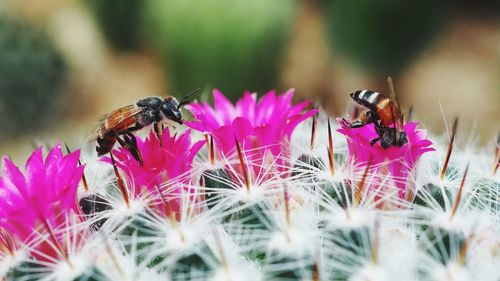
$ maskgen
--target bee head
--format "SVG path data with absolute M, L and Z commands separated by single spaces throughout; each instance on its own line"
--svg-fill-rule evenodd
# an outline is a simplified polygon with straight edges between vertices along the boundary
M 176 99 L 172 97 L 167 97 L 163 102 L 160 108 L 162 115 L 166 118 L 180 124 L 183 124 L 183 119 L 182 114 L 180 110 L 178 101 Z

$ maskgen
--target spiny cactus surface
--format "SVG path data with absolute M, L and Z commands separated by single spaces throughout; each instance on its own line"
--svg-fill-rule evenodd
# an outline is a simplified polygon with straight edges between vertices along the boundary
M 349 119 L 334 119 L 317 109 L 307 109 L 311 102 L 293 104 L 293 90 L 280 95 L 271 90 L 258 100 L 256 94 L 246 93 L 233 105 L 221 92 L 214 90 L 214 106 L 204 102 L 194 102 L 188 106 L 195 119 L 185 124 L 190 128 L 167 128 L 158 134 L 152 131 L 144 137 L 137 133 L 137 146 L 143 158 L 142 166 L 126 148 L 116 147 L 109 155 L 97 159 L 94 152 L 64 152 L 58 143 L 44 157 L 41 148 L 34 151 L 22 171 L 8 157 L 4 157 L 0 186 L 0 276 L 5 280 L 383 280 L 500 280 L 500 243 L 499 212 L 500 174 L 498 170 L 500 151 L 498 141 L 490 147 L 460 146 L 454 143 L 456 127 L 451 138 L 427 136 L 421 123 L 406 120 L 400 130 L 406 134 L 407 142 L 385 148 L 372 139 L 379 137 L 373 123 L 353 129 Z

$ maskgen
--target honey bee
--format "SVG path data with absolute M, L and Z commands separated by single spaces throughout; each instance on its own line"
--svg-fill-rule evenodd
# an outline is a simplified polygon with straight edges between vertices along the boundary
M 129 151 L 142 167 L 143 163 L 141 154 L 137 146 L 137 142 L 133 132 L 153 124 L 156 135 L 161 140 L 160 136 L 161 124 L 164 122 L 172 121 L 179 124 L 183 124 L 184 120 L 181 112 L 181 107 L 189 103 L 189 98 L 200 90 L 200 87 L 185 96 L 179 103 L 175 97 L 169 96 L 163 99 L 159 97 L 150 97 L 140 100 L 134 105 L 128 105 L 115 110 L 102 118 L 93 136 L 89 141 L 97 141 L 96 150 L 99 157 L 110 152 L 117 141 L 123 147 Z
M 406 133 L 402 130 L 403 122 L 403 115 L 400 111 L 399 106 L 392 87 L 392 81 L 389 79 L 391 98 L 388 97 L 378 92 L 367 90 L 360 90 L 350 93 L 351 98 L 358 104 L 368 109 L 360 114 L 357 120 L 352 123 L 350 123 L 345 120 L 350 128 L 358 128 L 370 123 L 374 123 L 377 134 L 380 136 L 370 141 L 371 145 L 374 145 L 378 140 L 384 149 L 386 149 L 392 146 L 396 146 L 400 147 L 408 142 Z

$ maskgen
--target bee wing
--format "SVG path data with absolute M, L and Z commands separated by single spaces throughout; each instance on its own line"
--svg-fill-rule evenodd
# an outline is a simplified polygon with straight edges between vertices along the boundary
M 403 126 L 404 122 L 403 118 L 404 118 L 403 114 L 401 113 L 399 101 L 397 97 L 394 89 L 394 85 L 391 77 L 388 77 L 387 82 L 388 82 L 389 92 L 389 96 L 391 108 L 391 112 L 393 124 L 395 129 L 394 138 L 394 143 L 398 143 L 401 134 L 399 133 L 403 131 Z
M 394 89 L 394 85 L 391 77 L 388 77 L 387 83 L 388 81 L 389 95 L 391 109 L 392 119 L 395 128 L 399 131 L 400 131 L 403 125 L 403 114 L 401 113 L 399 101 L 397 97 Z
M 87 138 L 89 142 L 95 141 L 98 137 L 105 134 L 111 130 L 115 130 L 119 131 L 124 130 L 131 126 L 135 121 L 134 117 L 143 111 L 143 108 L 136 105 L 128 105 L 115 110 L 108 114 L 103 116 L 96 127 L 93 131 L 92 135 Z

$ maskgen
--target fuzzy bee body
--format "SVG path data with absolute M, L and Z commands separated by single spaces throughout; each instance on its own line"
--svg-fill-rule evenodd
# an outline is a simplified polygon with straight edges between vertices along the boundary
M 368 110 L 361 113 L 358 120 L 350 124 L 351 128 L 361 127 L 369 123 L 374 123 L 376 129 L 379 137 L 371 141 L 372 145 L 379 141 L 380 141 L 383 148 L 388 148 L 392 146 L 401 146 L 407 143 L 408 141 L 406 134 L 401 128 L 402 124 L 402 115 L 400 112 L 399 107 L 394 100 L 378 92 L 367 90 L 358 90 L 350 94 L 351 98 L 358 104 L 368 109 Z
M 367 108 L 371 111 L 375 113 L 384 126 L 389 126 L 394 124 L 394 120 L 396 120 L 401 117 L 395 115 L 393 119 L 392 108 L 393 104 L 389 98 L 378 92 L 373 91 L 369 90 L 360 90 L 354 92 L 350 94 L 352 99 L 357 103 Z M 396 115 L 400 115 L 397 112 Z
M 100 122 L 94 136 L 91 141 L 95 140 L 97 142 L 96 151 L 99 156 L 109 153 L 117 141 L 126 149 L 130 151 L 134 158 L 142 164 L 142 157 L 137 147 L 137 143 L 135 137 L 132 133 L 133 132 L 153 124 L 156 133 L 159 138 L 160 134 L 160 123 L 165 122 L 174 122 L 179 124 L 183 124 L 183 119 L 181 111 L 181 107 L 188 103 L 188 98 L 200 90 L 197 89 L 184 97 L 180 103 L 173 97 L 169 96 L 163 99 L 159 97 L 150 97 L 140 100 L 134 105 L 127 105 L 116 110 L 105 116 Z

